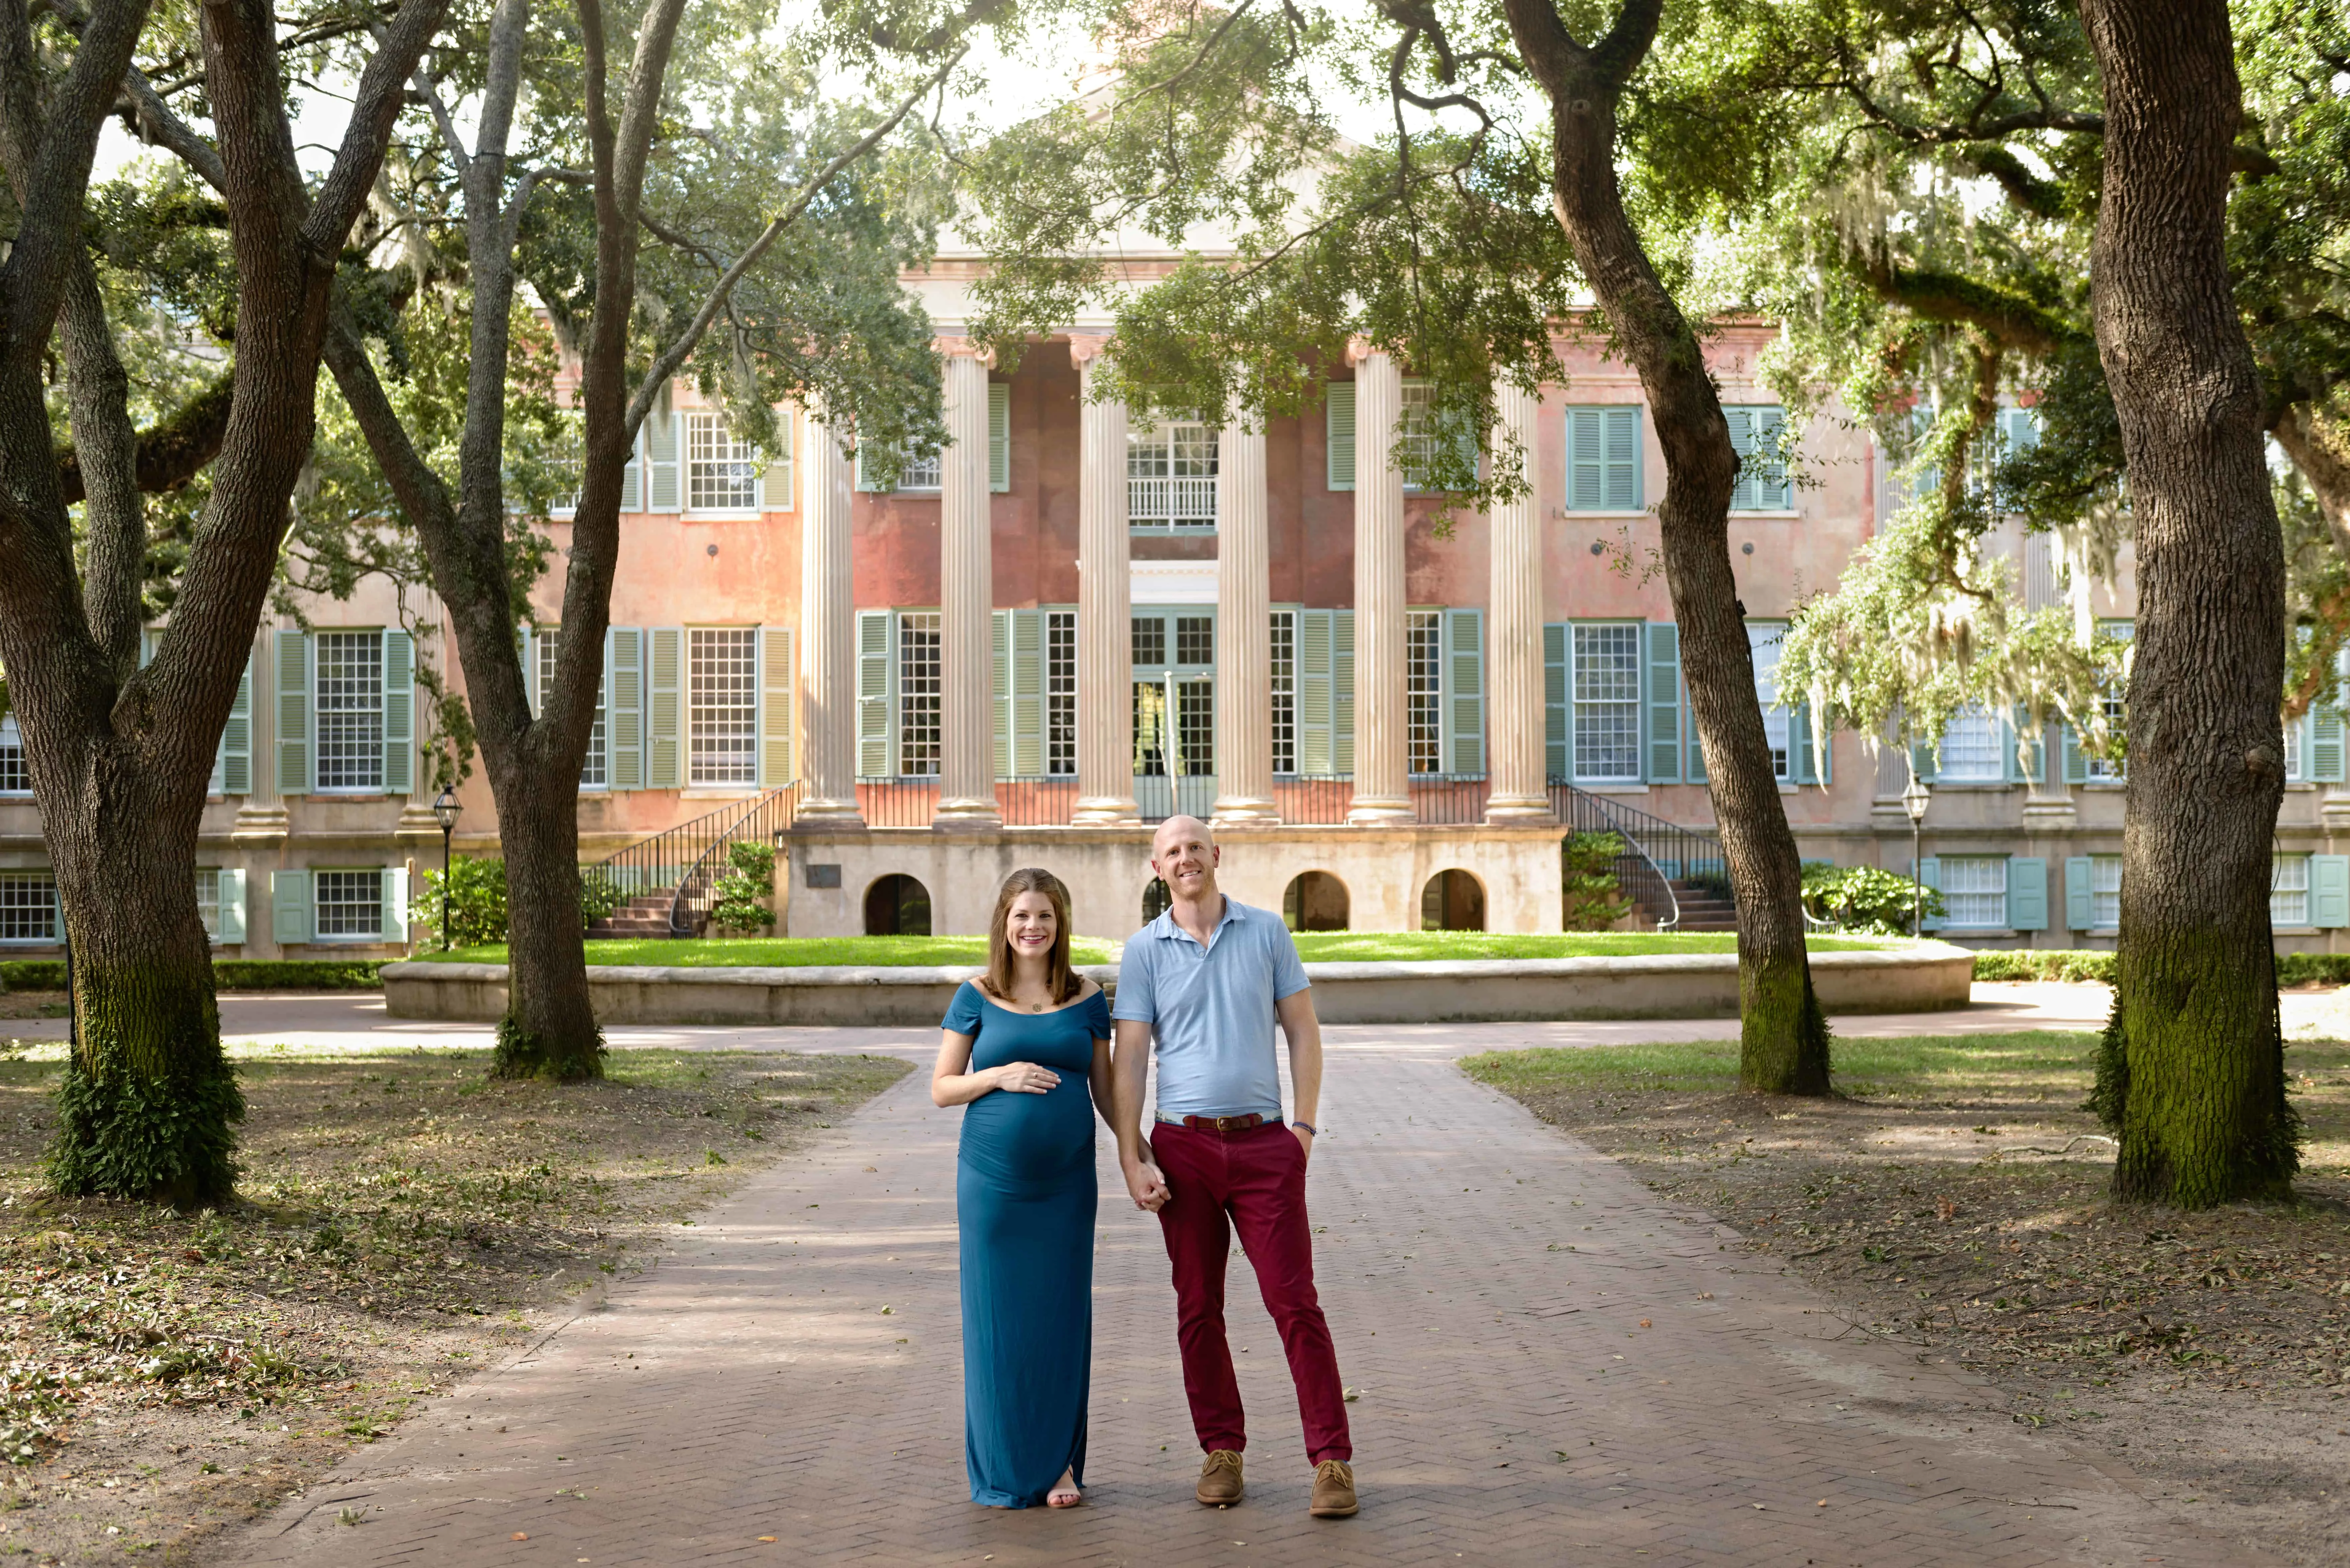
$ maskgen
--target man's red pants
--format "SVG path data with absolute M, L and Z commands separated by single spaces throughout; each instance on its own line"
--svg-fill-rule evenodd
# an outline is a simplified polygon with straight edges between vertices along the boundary
M 1244 1417 L 1223 1317 L 1225 1272 L 1231 1235 L 1235 1229 L 1259 1281 L 1263 1302 L 1281 1335 L 1298 1397 L 1309 1460 L 1351 1459 L 1349 1432 L 1333 1343 L 1314 1286 L 1310 1231 L 1305 1199 L 1305 1154 L 1293 1130 L 1277 1122 L 1231 1134 L 1160 1122 L 1150 1129 L 1150 1142 L 1173 1195 L 1159 1211 L 1178 1297 L 1179 1336 L 1187 1395 L 1202 1450 L 1245 1450 Z

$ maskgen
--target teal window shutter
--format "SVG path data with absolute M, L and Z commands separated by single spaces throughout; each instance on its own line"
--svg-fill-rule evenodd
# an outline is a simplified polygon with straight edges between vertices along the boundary
M 619 512 L 625 515 L 643 512 L 643 470 L 642 456 L 644 441 L 641 426 L 630 448 L 630 456 L 624 468 Z
M 381 919 L 380 936 L 383 941 L 405 946 L 409 940 L 408 909 L 408 874 L 404 867 L 385 867 L 381 875 Z
M 2035 409 L 2012 408 L 2002 413 L 2008 455 L 2014 458 L 2037 447 L 2040 436 L 2040 421 Z
M 1568 711 L 1568 628 L 1565 624 L 1550 623 L 1543 628 L 1544 668 L 1545 742 L 1545 765 L 1548 781 L 1565 781 L 1572 776 L 1572 734 Z
M 1909 747 L 1909 759 L 1913 776 L 1921 781 L 1930 783 L 1937 777 L 1936 764 L 1936 747 L 1929 738 L 1912 741 Z
M 1677 624 L 1669 621 L 1648 623 L 1645 632 L 1647 644 L 1648 783 L 1679 783 L 1681 776 L 1680 689 Z
M 2064 861 L 2064 891 L 2067 929 L 2074 931 L 2085 931 L 2094 929 L 2093 860 L 2090 857 L 2069 857 Z
M 1605 494 L 1607 507 L 1611 510 L 1638 510 L 1642 504 L 1641 410 L 1637 406 L 1606 410 Z
M 795 414 L 789 407 L 784 407 L 775 410 L 775 450 L 764 470 L 762 482 L 762 507 L 769 511 L 787 511 L 794 507 Z
M 404 630 L 388 629 L 382 633 L 383 708 L 383 790 L 388 795 L 411 794 L 415 763 L 413 638 Z
M 858 771 L 860 777 L 879 778 L 890 774 L 891 686 L 891 613 L 886 610 L 858 611 Z
M 1723 411 L 1728 423 L 1733 451 L 1740 461 L 1740 468 L 1728 510 L 1734 512 L 1757 510 L 1755 498 L 1752 422 L 1750 410 L 1742 408 L 1725 408 Z
M 1012 769 L 1012 749 L 1011 611 L 999 608 L 991 612 L 992 656 L 991 677 L 992 716 L 994 742 L 993 776 L 1000 781 L 1011 775 Z
M 276 651 L 278 785 L 281 795 L 300 795 L 311 793 L 311 712 L 309 693 L 310 637 L 300 630 L 281 630 L 276 633 Z
M 1332 612 L 1331 659 L 1332 674 L 1332 761 L 1334 773 L 1351 778 L 1355 770 L 1355 610 L 1344 609 Z
M 231 796 L 248 795 L 252 788 L 252 766 L 251 747 L 255 658 L 250 649 L 217 750 L 210 793 Z
M 1832 733 L 1815 738 L 1814 712 L 1808 701 L 1794 704 L 1790 710 L 1790 778 L 1792 783 L 1826 785 L 1833 783 L 1832 758 Z
M 649 635 L 646 735 L 646 787 L 653 790 L 682 788 L 681 730 L 683 632 L 680 627 L 651 628 Z
M 1329 384 L 1326 389 L 1326 415 L 1327 488 L 1333 491 L 1352 491 L 1355 487 L 1356 454 L 1356 386 L 1350 382 Z
M 860 493 L 877 493 L 879 487 L 868 475 L 864 444 L 860 442 L 853 461 L 854 472 L 854 488 Z
M 1305 775 L 1327 775 L 1334 772 L 1333 716 L 1335 706 L 1332 656 L 1334 611 L 1305 608 L 1298 613 L 1295 690 L 1298 771 Z
M 645 421 L 650 492 L 649 512 L 679 512 L 683 510 L 678 448 L 682 420 L 669 405 L 666 394 L 659 406 Z
M 1939 891 L 1939 858 L 1935 857 L 1924 857 L 1918 862 L 1918 878 L 1923 887 Z M 1929 912 L 1921 922 L 1921 932 L 1939 929 L 1943 923 L 1942 918 Z
M 1482 610 L 1458 607 L 1445 612 L 1447 659 L 1444 697 L 1449 722 L 1445 739 L 1448 772 L 1460 774 L 1482 775 L 1487 772 L 1484 750 L 1484 698 Z
M 219 945 L 241 944 L 246 940 L 246 872 L 242 868 L 222 868 L 217 874 Z
M 761 668 L 760 753 L 761 784 L 771 790 L 790 783 L 794 777 L 794 702 L 793 636 L 789 627 L 762 627 L 759 639 Z
M 1569 511 L 1595 511 L 1604 509 L 1606 493 L 1605 410 L 1593 408 L 1566 410 L 1566 443 L 1568 464 L 1567 504 Z
M 1007 493 L 1010 488 L 1010 444 L 1009 383 L 990 381 L 988 389 L 989 425 L 989 487 L 992 493 Z
M 643 702 L 643 629 L 637 627 L 613 627 L 608 633 L 607 661 L 610 696 L 608 744 L 610 789 L 635 790 L 644 787 Z
M 2308 712 L 2306 778 L 2314 783 L 2345 783 L 2345 757 L 2344 711 L 2331 691 L 2312 705 Z
M 307 870 L 277 870 L 271 873 L 272 929 L 274 940 L 280 945 L 306 944 L 312 941 L 311 873 Z
M 2324 929 L 2350 928 L 2350 856 L 2310 856 L 2310 906 L 2313 926 Z
M 1776 404 L 1724 408 L 1733 447 L 1742 462 L 1731 502 L 1730 511 L 1783 511 L 1792 508 L 1792 483 L 1778 449 L 1783 421 L 1783 411 Z
M 2063 775 L 2067 784 L 2085 784 L 2087 780 L 2087 758 L 2080 744 L 2078 733 L 2071 724 L 2062 725 L 2061 742 Z
M 2037 931 L 2048 929 L 2048 884 L 2047 863 L 2043 858 L 2015 857 L 2008 860 L 2007 906 L 2009 928 L 2020 931 Z
M 1045 774 L 1045 612 L 1039 608 L 1012 611 L 1012 774 L 1020 777 L 1040 777 Z

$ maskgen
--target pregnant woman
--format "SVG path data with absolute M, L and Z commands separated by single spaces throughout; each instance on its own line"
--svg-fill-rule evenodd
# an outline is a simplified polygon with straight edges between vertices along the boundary
M 996 1508 L 1076 1507 L 1081 1497 L 1090 1368 L 1093 1231 L 1097 1208 L 1093 1117 L 1109 1107 L 1110 1017 L 1102 991 L 1069 967 L 1069 895 L 1052 873 L 1032 868 L 1014 872 L 1002 888 L 991 929 L 989 971 L 959 989 L 944 1020 L 931 1096 L 939 1106 L 966 1106 L 959 1147 L 957 1194 L 966 1395 L 966 1457 L 973 1501 Z

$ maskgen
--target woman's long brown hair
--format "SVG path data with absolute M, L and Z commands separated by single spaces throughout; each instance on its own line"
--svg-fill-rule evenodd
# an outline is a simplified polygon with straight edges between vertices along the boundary
M 989 964 L 982 985 L 992 996 L 1009 1002 L 1014 981 L 1014 961 L 1006 929 L 1009 912 L 1015 899 L 1025 892 L 1039 892 L 1050 899 L 1055 917 L 1055 937 L 1046 957 L 1046 987 L 1056 1006 L 1069 1002 L 1082 987 L 1082 979 L 1075 973 L 1070 961 L 1070 902 L 1067 889 L 1056 876 L 1043 868 L 1030 867 L 1014 871 L 1002 887 L 989 934 Z

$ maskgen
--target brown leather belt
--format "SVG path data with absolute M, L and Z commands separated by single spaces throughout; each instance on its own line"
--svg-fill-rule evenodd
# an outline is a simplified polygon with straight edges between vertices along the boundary
M 1180 1126 L 1190 1129 L 1229 1133 L 1253 1130 L 1271 1123 L 1273 1119 L 1255 1113 L 1222 1116 L 1191 1116 L 1173 1117 L 1161 1116 L 1155 1118 L 1161 1124 Z

